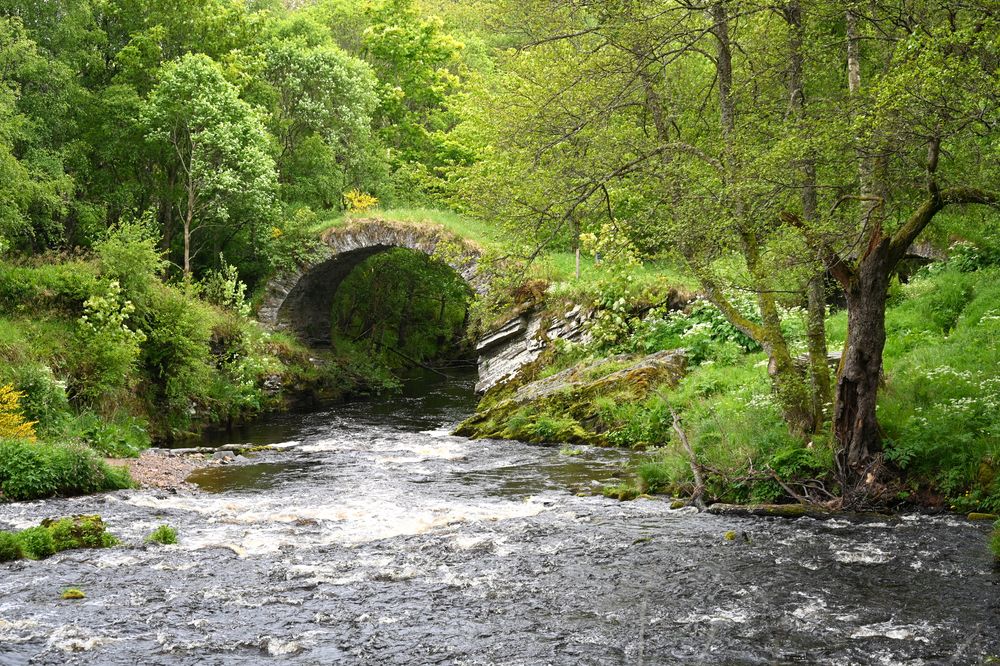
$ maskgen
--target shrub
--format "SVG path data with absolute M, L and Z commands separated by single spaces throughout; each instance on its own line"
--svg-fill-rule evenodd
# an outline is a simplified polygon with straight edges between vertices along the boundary
M 147 537 L 146 541 L 152 543 L 156 543 L 164 545 L 177 544 L 177 530 L 165 524 L 159 526 Z
M 103 418 L 91 412 L 85 412 L 72 422 L 73 435 L 104 456 L 119 458 L 136 457 L 150 446 L 151 440 L 145 422 L 135 417 L 118 415 L 113 419 Z
M 211 382 L 210 349 L 209 345 L 213 313 L 208 306 L 186 296 L 178 290 L 163 286 L 151 291 L 148 306 L 141 314 L 143 322 L 142 328 L 148 339 L 143 347 L 142 362 L 153 384 L 146 393 L 150 404 L 150 413 L 160 415 L 171 431 L 184 431 L 189 428 L 198 405 L 205 401 Z
M 74 395 L 85 404 L 93 406 L 115 401 L 136 382 L 135 372 L 140 353 L 140 345 L 146 339 L 142 331 L 129 329 L 127 322 L 134 309 L 133 303 L 125 298 L 118 281 L 111 281 L 105 295 L 93 296 L 86 301 L 84 313 L 79 320 L 76 334 L 78 365 L 74 379 Z
M 0 531 L 0 562 L 11 561 L 23 558 L 23 553 L 20 542 L 15 534 L 4 531 Z
M 24 556 L 30 559 L 42 559 L 58 552 L 51 532 L 45 527 L 39 526 L 23 530 L 16 535 L 22 549 Z
M 377 197 L 355 189 L 344 193 L 344 204 L 348 211 L 352 213 L 364 213 L 374 208 L 378 205 L 379 201 Z
M 130 487 L 132 482 L 126 469 L 109 467 L 88 448 L 80 445 L 47 444 L 31 442 L 24 440 L 0 440 L 0 494 L 7 500 L 25 500 L 49 497 L 57 495 L 68 496 Z
M 243 317 L 249 317 L 251 313 L 251 307 L 246 298 L 246 284 L 241 281 L 236 267 L 227 263 L 220 253 L 220 265 L 218 269 L 209 270 L 203 279 L 200 286 L 202 297 L 208 302 L 220 307 L 228 309 Z
M 80 312 L 83 304 L 88 298 L 99 291 L 99 285 L 94 264 L 80 261 L 68 261 L 60 263 L 43 265 L 35 268 L 10 266 L 0 261 L 0 305 L 5 311 L 36 313 L 40 310 L 53 310 L 76 314 Z
M 22 413 L 20 401 L 25 395 L 9 385 L 0 386 L 0 438 L 18 438 L 30 440 L 35 440 L 34 422 L 27 420 Z
M 102 240 L 95 244 L 95 251 L 100 261 L 100 267 L 102 275 L 119 283 L 125 295 L 132 300 L 141 299 L 167 265 L 162 253 L 157 247 L 158 232 L 151 215 L 147 214 L 139 220 L 123 221 L 108 231 Z
M 11 367 L 4 375 L 3 379 L 11 382 L 22 395 L 19 405 L 26 418 L 36 423 L 35 428 L 42 437 L 58 433 L 66 418 L 72 413 L 67 395 L 65 383 L 57 380 L 52 371 L 47 365 L 28 363 Z M 18 436 L 10 433 L 5 434 L 0 427 L 0 436 Z

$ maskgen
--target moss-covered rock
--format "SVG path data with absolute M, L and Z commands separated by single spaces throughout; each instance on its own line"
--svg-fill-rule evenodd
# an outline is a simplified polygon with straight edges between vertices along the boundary
M 640 497 L 640 492 L 636 487 L 626 483 L 622 483 L 614 485 L 601 487 L 601 494 L 607 497 L 621 501 L 630 501 Z
M 582 443 L 604 445 L 609 443 L 606 434 L 617 425 L 604 422 L 599 401 L 609 399 L 622 403 L 630 403 L 643 400 L 659 387 L 676 385 L 685 372 L 684 352 L 668 351 L 640 357 L 622 355 L 581 364 L 547 377 L 518 385 L 517 382 L 494 388 L 481 402 L 476 414 L 465 421 L 454 431 L 456 435 L 474 438 L 499 438 L 541 443 Z
M 104 548 L 117 545 L 119 540 L 107 532 L 102 519 L 97 515 L 79 515 L 65 518 L 43 520 L 39 526 L 28 528 L 17 533 L 0 532 L 0 561 L 9 561 L 24 558 L 39 560 L 65 550 L 89 548 Z
M 110 547 L 117 544 L 118 540 L 112 535 L 106 531 L 106 527 L 100 515 L 78 515 L 73 517 L 43 520 L 41 525 L 49 530 L 52 536 L 56 551 L 74 549 Z

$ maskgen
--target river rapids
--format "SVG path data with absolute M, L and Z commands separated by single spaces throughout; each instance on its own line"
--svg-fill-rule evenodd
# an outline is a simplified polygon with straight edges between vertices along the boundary
M 282 451 L 264 452 L 248 464 L 212 467 L 194 473 L 202 492 L 124 491 L 100 496 L 0 505 L 0 529 L 25 528 L 53 516 L 98 512 L 125 546 L 101 551 L 66 551 L 45 561 L 0 564 L 0 664 L 461 664 L 978 664 L 1000 654 L 1000 578 L 986 545 L 989 526 L 950 517 L 905 516 L 885 522 L 743 519 L 699 514 L 658 499 L 618 502 L 592 493 L 593 483 L 622 475 L 628 453 L 595 449 L 571 452 L 504 441 L 472 441 L 448 435 L 449 428 L 474 407 L 470 379 L 432 384 L 414 381 L 403 395 L 304 415 L 287 415 L 252 430 L 243 441 L 280 444 Z M 163 522 L 178 528 L 179 545 L 143 545 L 143 538 Z M 85 590 L 84 600 L 63 601 L 59 593 L 70 586 Z

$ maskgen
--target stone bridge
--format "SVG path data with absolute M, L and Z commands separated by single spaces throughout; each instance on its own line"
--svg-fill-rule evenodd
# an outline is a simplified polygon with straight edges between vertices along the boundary
M 357 266 L 370 257 L 393 248 L 406 248 L 438 257 L 454 269 L 477 293 L 484 294 L 487 286 L 477 270 L 481 251 L 475 244 L 438 225 L 423 223 L 406 223 L 378 220 L 355 220 L 342 227 L 335 227 L 323 233 L 320 251 L 306 264 L 274 278 L 267 284 L 264 297 L 258 311 L 258 318 L 261 323 L 273 329 L 289 330 L 297 334 L 304 342 L 313 346 L 327 346 L 331 343 L 332 311 L 333 299 L 339 285 Z

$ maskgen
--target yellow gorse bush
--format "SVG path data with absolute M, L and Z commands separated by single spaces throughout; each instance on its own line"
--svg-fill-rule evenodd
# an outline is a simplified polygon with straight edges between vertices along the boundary
M 20 401 L 24 394 L 15 390 L 11 385 L 0 386 L 0 438 L 15 438 L 35 440 L 36 436 L 34 428 L 35 422 L 27 421 L 21 410 Z
M 377 206 L 379 202 L 378 198 L 374 196 L 356 189 L 352 189 L 344 194 L 344 202 L 349 212 L 360 213 L 364 213 Z

